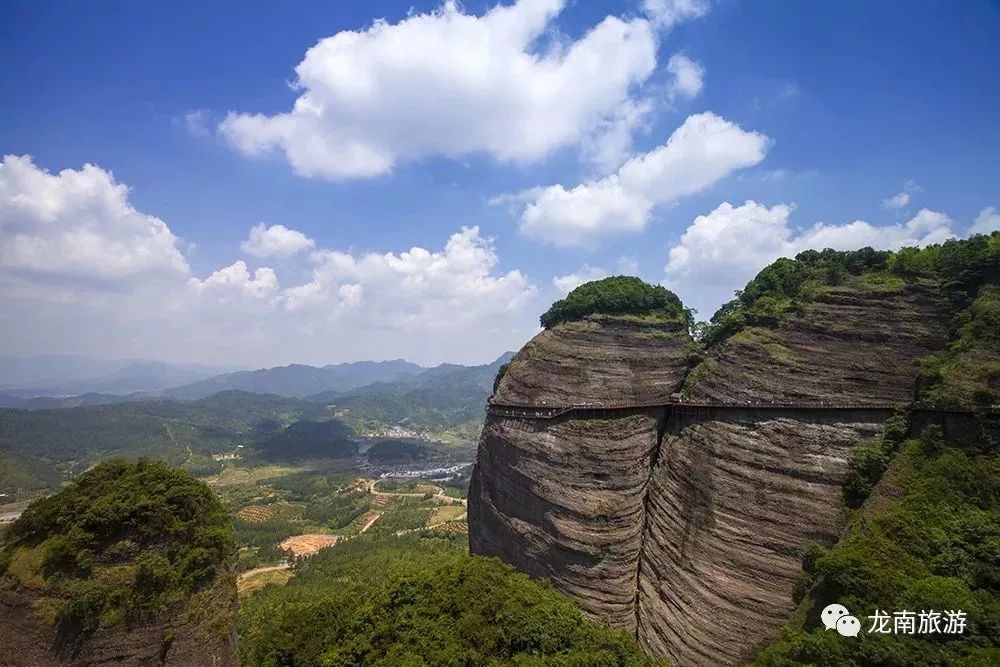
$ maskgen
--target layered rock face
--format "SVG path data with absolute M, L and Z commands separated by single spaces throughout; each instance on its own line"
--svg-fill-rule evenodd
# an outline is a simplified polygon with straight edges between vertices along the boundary
M 775 403 L 875 405 L 911 401 L 917 358 L 941 349 L 947 342 L 947 308 L 931 285 L 911 285 L 900 291 L 873 294 L 845 288 L 826 289 L 802 313 L 787 316 L 774 327 L 747 329 L 714 348 L 684 380 L 685 394 L 694 401 L 732 406 L 702 410 L 646 410 L 599 419 L 568 416 L 549 421 L 490 416 L 484 429 L 470 495 L 470 547 L 474 553 L 498 556 L 531 574 L 548 577 L 589 612 L 633 632 L 646 649 L 679 665 L 734 665 L 752 657 L 756 647 L 772 638 L 794 609 L 793 590 L 809 542 L 831 543 L 836 537 L 841 504 L 841 485 L 850 446 L 879 432 L 888 410 L 823 411 L 762 409 L 738 406 Z M 684 370 L 680 360 L 688 342 L 682 334 L 641 339 L 608 321 L 592 320 L 558 326 L 539 335 L 516 356 L 495 394 L 498 401 L 528 404 L 648 402 L 646 396 L 668 397 Z
M 950 307 L 933 284 L 915 283 L 893 292 L 869 292 L 847 287 L 827 288 L 799 313 L 789 314 L 773 327 L 754 327 L 738 333 L 717 346 L 687 380 L 685 393 L 693 400 L 733 403 L 751 402 L 814 403 L 821 401 L 845 404 L 904 403 L 912 400 L 918 358 L 940 350 L 947 344 Z
M 545 422 L 488 416 L 483 433 L 469 500 L 470 548 L 473 553 L 495 555 L 533 575 L 549 577 L 561 590 L 577 599 L 586 611 L 634 632 L 637 568 L 645 511 L 646 486 L 658 443 L 661 418 L 654 410 L 610 419 L 561 419 Z M 658 400 L 678 390 L 685 374 L 690 338 L 678 325 L 623 317 L 591 317 L 584 321 L 562 324 L 535 337 L 512 361 L 494 399 L 514 404 L 568 404 Z
M 673 665 L 735 665 L 751 658 L 757 645 L 773 637 L 794 609 L 793 588 L 801 567 L 801 554 L 811 541 L 828 545 L 835 541 L 840 506 L 841 483 L 850 446 L 881 431 L 881 421 L 871 413 L 818 415 L 809 421 L 794 413 L 758 414 L 737 409 L 717 411 L 710 418 L 671 423 L 648 489 L 646 526 L 639 566 L 638 639 L 655 655 L 668 655 Z
M 47 601 L 40 592 L 24 588 L 0 588 L 0 667 L 75 667 L 159 665 L 166 667 L 231 667 L 238 664 L 235 624 L 237 600 L 234 575 L 227 571 L 219 574 L 211 585 L 188 600 L 156 618 L 140 623 L 127 622 L 95 632 L 73 651 L 62 649 L 55 628 L 41 617 Z
M 536 335 L 511 361 L 493 400 L 504 403 L 540 405 L 544 403 L 560 405 L 607 402 L 651 402 L 668 397 L 679 389 L 687 370 L 691 339 L 679 324 L 638 317 L 593 315 L 581 321 L 568 322 Z

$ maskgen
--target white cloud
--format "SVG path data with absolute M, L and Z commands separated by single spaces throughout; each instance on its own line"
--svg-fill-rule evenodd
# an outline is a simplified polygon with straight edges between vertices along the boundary
M 725 202 L 708 214 L 697 217 L 682 235 L 680 242 L 669 249 L 666 269 L 666 283 L 707 317 L 765 266 L 779 257 L 791 257 L 806 249 L 825 249 L 847 250 L 870 246 L 881 249 L 897 249 L 901 247 L 937 243 L 953 236 L 951 219 L 942 213 L 923 209 L 906 223 L 877 226 L 861 220 L 842 225 L 816 224 L 798 234 L 789 226 L 789 217 L 795 206 L 782 204 L 769 207 L 753 201 L 748 201 L 739 207 Z
M 37 276 L 52 281 L 98 283 L 188 275 L 188 264 L 177 246 L 180 241 L 160 218 L 137 211 L 128 201 L 129 189 L 116 181 L 112 174 L 94 165 L 86 164 L 80 170 L 66 169 L 54 175 L 34 164 L 30 156 L 6 155 L 0 165 L 0 272 L 9 276 Z
M 349 307 L 363 306 L 365 317 L 383 327 L 402 329 L 459 327 L 463 324 L 488 316 L 518 309 L 534 295 L 535 289 L 521 272 L 515 270 L 502 275 L 494 275 L 493 270 L 499 261 L 490 238 L 482 237 L 478 227 L 466 227 L 451 236 L 442 251 L 436 252 L 418 247 L 399 253 L 369 253 L 357 255 L 331 250 L 316 251 L 313 256 L 315 267 L 311 281 L 285 291 L 289 311 L 336 311 L 348 303 Z
M 668 94 L 671 99 L 678 97 L 694 98 L 702 91 L 703 85 L 704 70 L 701 65 L 682 54 L 674 54 L 667 63 L 667 70 L 672 75 L 672 79 L 668 86 Z
M 630 91 L 648 79 L 656 67 L 657 37 L 648 20 L 607 17 L 574 42 L 554 33 L 554 21 L 566 4 L 565 0 L 521 0 L 510 5 L 498 5 L 481 16 L 466 14 L 457 2 L 447 1 L 435 12 L 411 15 L 395 24 L 380 20 L 364 31 L 343 31 L 319 41 L 296 67 L 298 98 L 290 111 L 273 115 L 231 112 L 220 125 L 220 131 L 237 150 L 251 156 L 280 150 L 299 175 L 336 180 L 389 174 L 396 165 L 433 156 L 458 157 L 482 152 L 502 161 L 534 161 L 560 148 L 579 145 L 611 127 L 620 132 L 618 119 L 630 117 L 621 110 L 639 104 Z
M 584 159 L 595 166 L 603 174 L 617 169 L 631 155 L 634 132 L 638 129 L 647 127 L 647 118 L 653 113 L 654 105 L 650 99 L 643 99 L 624 103 L 616 112 L 614 116 L 603 122 L 592 136 L 584 140 L 581 148 Z
M 251 275 L 244 261 L 238 260 L 232 264 L 214 272 L 204 280 L 192 277 L 188 281 L 188 287 L 200 296 L 210 296 L 221 302 L 227 302 L 234 298 L 247 298 L 266 301 L 274 297 L 278 291 L 278 281 L 274 270 L 267 267 L 259 268 Z
M 573 273 L 553 278 L 553 283 L 557 290 L 564 296 L 577 287 L 587 282 L 604 278 L 610 275 L 608 271 L 600 267 L 592 267 L 588 265 L 584 265 L 581 269 Z
M 210 128 L 210 120 L 209 113 L 204 110 L 196 110 L 184 114 L 183 121 L 186 128 L 191 135 L 198 137 L 202 137 L 207 136 L 211 133 Z
M 973 224 L 970 230 L 970 234 L 988 234 L 994 231 L 1000 231 L 1000 211 L 995 207 L 991 206 L 983 209 L 978 215 Z
M 884 208 L 892 210 L 900 210 L 906 207 L 911 201 L 911 195 L 922 191 L 922 189 L 915 181 L 911 179 L 904 184 L 902 191 L 893 196 L 883 200 L 882 204 Z
M 901 192 L 891 197 L 883 200 L 883 207 L 889 209 L 900 209 L 908 205 L 910 201 L 910 194 L 907 192 Z
M 311 249 L 315 246 L 314 241 L 301 232 L 287 228 L 280 224 L 267 227 L 262 222 L 251 229 L 249 238 L 241 244 L 241 249 L 248 254 L 258 257 L 277 257 L 286 258 L 304 250 Z
M 7 157 L 0 166 L 0 314 L 6 354 L 62 353 L 228 363 L 263 366 L 292 362 L 315 363 L 404 357 L 423 363 L 488 361 L 501 351 L 518 347 L 537 330 L 535 287 L 519 270 L 500 271 L 495 245 L 475 227 L 460 229 L 439 251 L 416 247 L 404 252 L 358 253 L 319 248 L 304 254 L 313 244 L 293 230 L 259 227 L 248 242 L 258 255 L 290 254 L 283 282 L 275 269 L 236 260 L 204 276 L 192 276 L 174 235 L 162 220 L 135 210 L 128 202 L 128 188 L 99 167 L 90 165 L 52 175 L 36 167 L 29 158 Z
M 771 142 L 762 134 L 745 131 L 732 122 L 707 112 L 688 117 L 673 133 L 664 145 L 629 159 L 616 173 L 599 180 L 586 182 L 570 189 L 557 185 L 525 191 L 518 196 L 495 198 L 494 203 L 518 201 L 526 202 L 520 217 L 519 230 L 528 236 L 561 246 L 590 246 L 603 235 L 637 232 L 645 228 L 656 205 L 667 204 L 707 188 L 736 170 L 757 164 L 762 160 Z
M 647 15 L 660 25 L 664 27 L 669 27 L 686 20 L 703 17 L 709 10 L 711 5 L 710 0 L 643 0 L 643 8 Z

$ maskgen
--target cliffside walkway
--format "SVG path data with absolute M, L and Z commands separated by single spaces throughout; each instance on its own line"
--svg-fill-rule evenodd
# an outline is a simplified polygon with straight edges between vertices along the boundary
M 897 410 L 908 410 L 912 412 L 950 414 L 975 414 L 979 413 L 1000 414 L 1000 406 L 990 406 L 978 408 L 967 408 L 904 403 L 853 403 L 817 402 L 787 403 L 775 402 L 695 402 L 672 399 L 638 402 L 588 403 L 564 405 L 536 405 L 496 402 L 492 397 L 488 400 L 486 411 L 487 415 L 524 419 L 551 420 L 567 415 L 586 417 L 613 417 L 624 413 L 655 409 L 668 409 L 679 415 L 699 415 L 712 411 L 737 409 L 782 412 L 829 412 L 854 411 L 893 412 Z

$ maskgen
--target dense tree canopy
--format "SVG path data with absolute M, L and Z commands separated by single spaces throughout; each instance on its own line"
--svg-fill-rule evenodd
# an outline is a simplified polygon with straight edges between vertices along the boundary
M 589 282 L 572 290 L 565 298 L 555 302 L 540 318 L 541 326 L 550 328 L 562 322 L 577 320 L 592 314 L 657 316 L 686 324 L 691 323 L 691 314 L 676 295 L 663 287 L 651 285 L 635 277 L 627 276 L 616 276 Z
M 781 258 L 765 268 L 738 293 L 735 299 L 723 305 L 703 328 L 703 342 L 712 345 L 747 326 L 772 323 L 785 313 L 803 308 L 819 289 L 849 284 L 874 290 L 900 289 L 906 281 L 935 280 L 951 299 L 957 312 L 966 308 L 984 285 L 1000 283 L 1000 231 L 988 235 L 979 235 L 963 240 L 951 240 L 924 248 L 904 248 L 896 252 L 882 251 L 866 248 L 854 251 L 810 250 L 800 253 L 793 259 Z
M 326 420 L 320 421 L 300 420 L 279 431 L 270 437 L 253 445 L 261 459 L 291 461 L 309 458 L 341 458 L 355 456 L 359 448 L 352 438 L 353 434 L 351 429 L 338 420 Z
M 927 427 L 920 439 L 896 441 L 903 435 L 896 418 L 879 443 L 861 443 L 864 454 L 854 453 L 844 495 L 849 506 L 858 506 L 872 491 L 873 482 L 880 482 L 870 503 L 856 511 L 853 521 L 839 543 L 829 549 L 815 546 L 804 555 L 803 605 L 781 636 L 758 656 L 757 664 L 777 666 L 807 664 L 820 666 L 983 665 L 1000 664 L 1000 461 L 997 457 L 996 423 L 982 430 L 980 437 L 964 443 L 946 442 L 939 427 Z M 877 609 L 886 612 L 932 610 L 962 610 L 969 624 L 962 634 L 883 634 L 867 632 Z M 845 641 L 838 633 L 826 631 L 819 618 L 820 611 L 829 603 L 843 604 L 865 624 L 857 640 Z
M 240 611 L 240 648 L 243 665 L 470 665 L 653 665 L 630 637 L 585 619 L 576 606 L 546 583 L 535 581 L 496 560 L 470 556 L 442 540 L 414 537 L 371 538 L 364 536 L 317 554 L 285 588 L 268 588 L 248 599 Z
M 59 625 L 60 635 L 72 640 L 95 629 L 153 615 L 201 588 L 215 577 L 219 568 L 235 550 L 233 531 L 225 509 L 207 486 L 187 473 L 159 462 L 142 459 L 135 463 L 117 459 L 100 463 L 57 494 L 33 502 L 5 534 L 0 553 L 0 572 L 17 582 L 40 581 L 59 601 L 54 620 Z

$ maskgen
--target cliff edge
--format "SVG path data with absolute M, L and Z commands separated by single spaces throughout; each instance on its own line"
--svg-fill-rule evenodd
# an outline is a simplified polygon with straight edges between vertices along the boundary
M 470 548 L 473 553 L 498 556 L 532 575 L 548 577 L 587 611 L 633 633 L 649 651 L 678 665 L 740 664 L 775 635 L 795 608 L 795 584 L 802 570 L 802 554 L 810 543 L 833 544 L 842 525 L 842 485 L 851 446 L 880 433 L 893 405 L 912 402 L 921 358 L 947 348 L 955 307 L 935 277 L 894 271 L 893 254 L 869 251 L 805 253 L 795 260 L 780 260 L 766 270 L 716 316 L 704 336 L 704 348 L 689 371 L 693 345 L 683 326 L 651 332 L 627 320 L 595 313 L 551 326 L 517 354 L 497 386 L 493 402 L 528 405 L 647 403 L 681 390 L 686 401 L 715 407 L 696 409 L 679 405 L 607 412 L 578 410 L 550 420 L 489 413 L 482 436 L 470 494 Z M 828 410 L 831 405 L 852 405 L 854 410 Z

